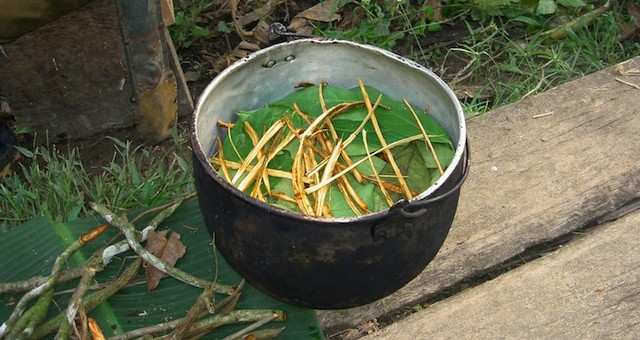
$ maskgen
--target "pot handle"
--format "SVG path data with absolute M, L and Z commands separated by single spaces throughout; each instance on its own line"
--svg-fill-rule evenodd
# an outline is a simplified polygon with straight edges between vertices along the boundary
M 290 37 L 291 38 L 311 38 L 316 36 L 311 35 L 301 34 L 297 33 L 296 31 L 290 30 L 280 22 L 272 22 L 268 27 L 268 33 L 269 45 L 273 45 L 282 42 L 286 41 L 286 38 Z
M 465 145 L 464 160 L 464 166 L 461 174 L 454 186 L 445 192 L 437 196 L 413 202 L 410 202 L 401 207 L 398 211 L 403 217 L 412 219 L 424 215 L 427 211 L 428 206 L 446 198 L 455 192 L 458 191 L 468 176 L 470 164 L 470 152 L 468 138 Z

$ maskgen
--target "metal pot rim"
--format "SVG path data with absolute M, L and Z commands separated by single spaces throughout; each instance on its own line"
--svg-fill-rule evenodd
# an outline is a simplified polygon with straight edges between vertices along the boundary
M 378 47 L 342 40 L 318 38 L 305 38 L 274 45 L 260 50 L 240 59 L 217 75 L 207 86 L 198 99 L 191 123 L 191 142 L 194 154 L 205 169 L 206 173 L 235 197 L 269 212 L 295 219 L 330 225 L 335 224 L 348 224 L 355 221 L 362 222 L 372 222 L 386 218 L 393 212 L 409 207 L 412 203 L 426 200 L 446 182 L 448 181 L 460 162 L 465 162 L 463 175 L 458 178 L 455 187 L 459 189 L 466 176 L 468 169 L 469 157 L 466 149 L 467 145 L 467 136 L 466 125 L 463 110 L 454 93 L 442 79 L 425 67 L 413 61 Z M 366 50 L 370 52 L 382 55 L 388 58 L 407 65 L 423 73 L 437 82 L 445 91 L 454 106 L 458 120 L 459 139 L 456 145 L 454 157 L 442 176 L 435 183 L 412 199 L 408 201 L 402 199 L 390 208 L 361 216 L 344 218 L 328 217 L 317 217 L 305 215 L 277 207 L 250 197 L 222 178 L 209 162 L 198 137 L 197 132 L 198 118 L 204 101 L 225 78 L 232 74 L 241 70 L 244 65 L 271 53 L 276 50 L 300 44 L 342 44 Z

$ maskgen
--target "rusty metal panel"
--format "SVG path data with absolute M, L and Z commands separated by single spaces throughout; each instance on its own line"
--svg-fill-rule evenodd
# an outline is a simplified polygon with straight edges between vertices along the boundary
M 94 0 L 78 11 L 73 12 L 35 30 L 3 46 L 8 58 L 0 57 L 0 85 L 18 124 L 35 130 L 42 141 L 47 137 L 49 141 L 88 136 L 108 130 L 132 126 L 134 122 L 134 108 L 131 102 L 130 80 L 113 0 Z

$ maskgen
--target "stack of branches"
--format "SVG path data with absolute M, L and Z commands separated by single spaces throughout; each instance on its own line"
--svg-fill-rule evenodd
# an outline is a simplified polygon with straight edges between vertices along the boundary
M 102 330 L 94 319 L 86 315 L 122 289 L 130 285 L 144 263 L 147 269 L 147 289 L 153 290 L 162 276 L 168 275 L 186 284 L 203 289 L 199 297 L 184 317 L 167 322 L 130 331 L 116 336 L 111 339 L 127 339 L 148 336 L 174 339 L 199 337 L 221 326 L 236 323 L 252 323 L 248 326 L 230 337 L 236 338 L 253 332 L 269 338 L 275 337 L 283 329 L 277 328 L 255 331 L 258 327 L 275 320 L 282 321 L 286 319 L 286 313 L 282 311 L 252 309 L 248 310 L 236 310 L 235 306 L 244 283 L 234 287 L 217 283 L 216 277 L 211 281 L 196 277 L 175 267 L 175 263 L 186 249 L 174 232 L 169 240 L 152 242 L 152 238 L 162 239 L 166 232 L 155 233 L 155 229 L 179 207 L 182 202 L 195 195 L 191 194 L 168 204 L 145 211 L 130 221 L 124 216 L 118 216 L 103 205 L 92 203 L 91 207 L 103 217 L 106 222 L 75 240 L 54 262 L 50 275 L 34 277 L 24 281 L 0 283 L 0 294 L 25 292 L 23 296 L 18 300 L 10 317 L 0 327 L 0 339 L 32 338 L 37 339 L 56 332 L 56 339 L 76 338 L 81 339 L 105 339 Z M 65 270 L 66 263 L 80 248 L 106 231 L 110 227 L 116 227 L 124 238 L 117 237 L 99 249 L 81 266 Z M 112 281 L 97 285 L 91 285 L 97 273 L 105 269 L 115 256 L 131 249 L 136 253 L 135 259 Z M 78 282 L 66 307 L 55 317 L 47 317 L 59 284 L 71 281 Z M 139 231 L 133 226 L 142 216 L 158 212 L 143 231 Z M 227 296 L 217 303 L 213 297 L 215 293 Z M 140 244 L 147 240 L 147 248 Z M 178 249 L 169 252 L 169 248 Z
M 276 200 L 295 206 L 297 211 L 309 216 L 324 217 L 337 216 L 331 207 L 338 201 L 344 201 L 350 210 L 346 216 L 360 216 L 391 207 L 399 197 L 410 200 L 433 183 L 421 154 L 431 156 L 439 177 L 443 174 L 448 162 L 442 164 L 420 118 L 407 100 L 402 101 L 410 113 L 408 117 L 403 118 L 398 115 L 399 119 L 408 119 L 411 125 L 419 128 L 417 135 L 409 132 L 402 138 L 387 142 L 375 112 L 380 107 L 392 110 L 381 103 L 383 96 L 379 95 L 375 102 L 371 100 L 362 79 L 357 79 L 363 101 L 344 102 L 328 107 L 325 100 L 322 83 L 318 85 L 318 99 L 322 113 L 315 118 L 303 111 L 294 101 L 292 108 L 295 115 L 303 119 L 305 127 L 295 126 L 290 115 L 284 114 L 262 132 L 262 137 L 247 120 L 242 121 L 242 127 L 251 140 L 252 148 L 246 155 L 242 155 L 234 143 L 231 130 L 236 125 L 226 122 L 218 122 L 219 125 L 228 129 L 227 145 L 231 145 L 231 157 L 226 157 L 222 140 L 217 136 L 218 153 L 210 158 L 211 162 L 227 181 L 242 191 L 263 202 L 272 203 Z M 340 135 L 332 123 L 333 119 L 356 107 L 365 107 L 367 114 L 348 135 Z M 356 139 L 363 145 L 367 155 L 354 161 L 346 150 Z M 418 141 L 424 143 L 426 150 L 409 155 L 391 151 L 396 147 L 400 149 Z M 289 170 L 288 165 L 280 164 L 273 168 L 268 166 L 282 151 L 292 154 L 293 160 Z M 366 124 L 372 126 L 380 147 L 372 150 L 367 141 Z M 384 160 L 391 170 L 388 174 L 379 173 L 380 166 L 374 165 L 374 156 Z M 372 192 L 361 186 L 362 182 L 373 183 L 380 191 Z M 330 199 L 330 189 L 335 184 L 342 197 Z M 356 168 L 363 163 L 371 165 L 367 174 Z M 421 178 L 409 184 L 409 175 Z M 277 188 L 272 186 L 273 178 L 279 178 Z M 444 135 L 437 135 L 441 143 Z M 403 157 L 401 161 L 396 162 L 396 157 Z M 346 174 L 352 175 L 353 181 Z M 418 170 L 415 165 L 422 166 Z

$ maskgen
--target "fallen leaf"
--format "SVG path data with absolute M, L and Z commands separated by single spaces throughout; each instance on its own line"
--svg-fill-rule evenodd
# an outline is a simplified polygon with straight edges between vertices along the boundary
M 237 24 L 244 26 L 267 17 L 271 16 L 278 6 L 284 3 L 284 0 L 269 0 L 265 5 L 257 9 L 256 9 L 249 13 L 237 17 Z
M 158 257 L 160 257 L 165 247 L 167 242 L 167 238 L 166 237 L 168 232 L 167 230 L 159 232 L 153 231 L 149 231 L 147 238 L 146 250 Z
M 640 69 L 635 68 L 631 69 L 626 69 L 623 64 L 619 64 L 615 66 L 615 70 L 621 75 L 626 77 L 627 76 L 640 76 Z
M 625 5 L 635 24 L 637 28 L 640 28 L 640 8 L 635 5 L 635 4 L 631 2 L 627 2 Z
M 618 35 L 617 40 L 625 40 L 631 38 L 640 28 L 640 8 L 635 5 L 631 2 L 627 2 L 625 5 L 629 14 L 631 17 L 633 22 L 632 24 L 624 22 L 619 18 L 617 20 L 619 25 L 621 29 L 621 33 Z
M 619 19 L 617 19 L 617 21 L 620 27 L 621 31 L 617 36 L 617 40 L 620 41 L 628 39 L 634 35 L 638 28 L 634 25 L 624 22 Z
M 288 28 L 300 34 L 312 34 L 314 29 L 310 22 L 312 21 L 329 22 L 340 20 L 341 16 L 337 13 L 342 8 L 342 3 L 335 0 L 325 0 L 299 13 L 292 19 Z
M 242 41 L 251 43 L 259 45 L 260 47 L 264 47 L 268 45 L 269 41 L 268 36 L 268 24 L 264 20 L 260 20 L 256 26 L 252 30 L 248 31 L 244 29 L 243 25 L 241 25 L 238 16 L 238 0 L 231 0 L 229 4 L 232 16 L 232 20 L 235 28 L 236 28 L 236 34 L 240 37 Z
M 297 18 L 305 18 L 314 21 L 329 22 L 337 20 L 340 20 L 341 16 L 337 12 L 342 7 L 334 0 L 328 0 L 317 4 L 301 12 L 296 15 Z
M 469 85 L 459 84 L 454 87 L 454 92 L 456 96 L 459 100 L 486 100 L 491 99 L 495 97 L 495 90 L 491 87 L 486 86 L 482 85 Z
M 172 232 L 167 240 L 167 231 L 160 232 L 150 231 L 148 236 L 146 249 L 164 262 L 172 266 L 186 253 L 186 247 L 180 240 L 180 234 L 176 232 Z M 146 265 L 146 276 L 147 288 L 149 292 L 153 291 L 156 288 L 160 281 L 166 274 L 163 272 L 150 265 Z

